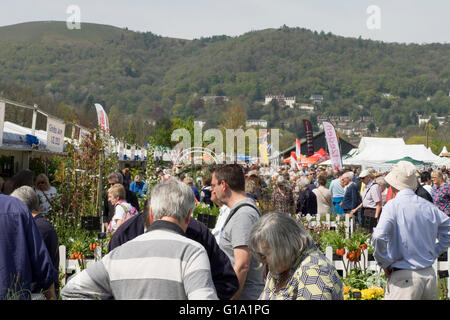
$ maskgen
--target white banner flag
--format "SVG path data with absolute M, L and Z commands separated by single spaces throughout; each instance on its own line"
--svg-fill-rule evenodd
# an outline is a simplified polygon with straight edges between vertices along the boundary
M 3 136 L 4 124 L 5 108 L 5 104 L 4 102 L 0 102 L 0 145 L 2 145 L 3 141 Z
M 96 103 L 95 105 L 97 113 L 98 121 L 98 125 L 100 126 L 101 130 L 107 133 L 109 133 L 109 124 L 108 117 L 102 106 L 100 104 Z
M 64 145 L 64 141 L 65 123 L 53 118 L 49 117 L 47 119 L 47 149 L 54 152 L 59 152 L 59 153 L 63 152 Z
M 325 133 L 326 140 L 328 145 L 328 149 L 332 164 L 333 169 L 337 169 L 341 170 L 343 168 L 339 145 L 339 140 L 334 128 L 332 124 L 328 122 L 323 122 L 323 125 Z

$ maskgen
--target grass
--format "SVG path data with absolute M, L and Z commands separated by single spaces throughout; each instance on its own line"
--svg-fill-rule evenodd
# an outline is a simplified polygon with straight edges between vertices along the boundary
M 8 26 L 0 27 L 0 42 L 49 42 L 47 43 L 56 42 L 71 44 L 78 44 L 82 43 L 89 44 L 94 44 L 105 39 L 117 38 L 122 34 L 127 34 L 127 31 L 116 27 L 98 24 L 82 23 L 80 30 L 69 30 L 67 27 L 66 22 L 54 21 L 41 21 L 39 22 L 30 22 L 17 24 Z
M 438 278 L 438 299 L 441 300 L 449 300 L 448 295 L 448 285 L 447 287 L 448 282 L 448 278 Z

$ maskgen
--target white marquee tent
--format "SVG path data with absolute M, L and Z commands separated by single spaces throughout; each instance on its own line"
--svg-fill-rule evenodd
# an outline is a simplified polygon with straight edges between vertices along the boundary
M 361 166 L 362 169 L 371 168 L 382 171 L 390 170 L 393 164 L 385 163 L 388 161 L 397 160 L 405 157 L 409 157 L 420 161 L 427 162 L 433 165 L 438 165 L 442 162 L 442 158 L 434 154 L 423 145 L 407 145 L 402 138 L 385 138 L 363 137 L 360 142 L 358 148 L 350 151 L 351 156 L 344 159 L 342 164 L 345 166 Z M 321 164 L 331 164 L 330 160 L 329 160 Z

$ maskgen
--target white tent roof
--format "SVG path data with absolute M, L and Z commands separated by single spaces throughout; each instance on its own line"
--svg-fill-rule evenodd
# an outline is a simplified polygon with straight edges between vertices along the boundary
M 27 134 L 32 134 L 32 129 L 25 127 L 19 125 L 5 120 L 4 125 L 4 143 L 9 141 L 9 144 L 17 147 L 25 144 L 24 136 Z M 40 149 L 45 150 L 47 143 L 47 131 L 41 130 L 35 130 L 35 136 L 39 139 L 40 145 Z M 146 155 L 146 149 L 144 148 L 136 147 L 134 154 L 139 156 L 141 161 Z M 111 143 L 111 150 L 107 150 L 107 153 L 112 152 L 118 152 L 116 144 L 119 141 L 113 137 L 110 137 Z M 126 155 L 128 160 L 130 160 L 132 154 L 131 149 L 124 148 L 123 150 Z M 76 139 L 72 140 L 71 138 L 63 137 L 65 142 L 73 142 L 78 146 L 78 140 Z
M 448 153 L 446 146 L 444 146 L 440 154 L 438 155 L 441 156 L 445 153 Z
M 357 150 L 348 158 L 343 160 L 343 165 L 356 165 L 360 166 L 364 169 L 370 167 L 383 171 L 384 170 L 389 170 L 393 165 L 385 162 L 389 161 L 396 160 L 407 156 L 419 161 L 429 162 L 437 166 L 437 161 L 441 161 L 440 157 L 434 154 L 423 145 L 407 145 L 402 138 L 383 138 L 363 137 L 361 140 Z M 325 161 L 321 164 L 331 164 L 330 160 Z
M 402 138 L 388 138 L 368 137 L 362 137 L 359 144 L 358 149 L 360 152 L 367 148 L 367 147 L 380 146 L 387 146 L 391 147 L 400 146 L 406 145 L 405 144 Z

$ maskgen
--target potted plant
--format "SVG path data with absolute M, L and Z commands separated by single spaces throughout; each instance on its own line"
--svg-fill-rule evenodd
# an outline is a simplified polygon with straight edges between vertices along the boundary
M 219 215 L 220 209 L 216 206 L 214 204 L 212 208 L 208 205 L 204 203 L 199 203 L 194 209 L 193 216 L 194 218 L 203 223 L 209 228 L 214 228 L 216 223 L 217 217 Z

